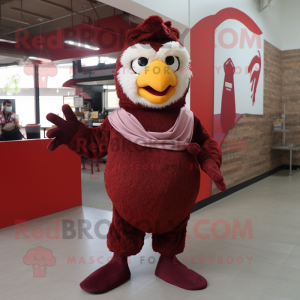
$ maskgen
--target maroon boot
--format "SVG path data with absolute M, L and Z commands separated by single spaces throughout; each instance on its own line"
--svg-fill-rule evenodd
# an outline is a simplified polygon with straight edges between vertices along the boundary
M 130 272 L 129 267 L 127 261 L 127 257 L 118 257 L 114 255 L 110 262 L 100 268 L 91 274 L 84 280 L 80 283 L 80 287 L 85 291 L 92 293 L 96 293 L 98 294 L 107 292 L 121 285 L 126 282 L 130 279 Z
M 161 255 L 158 263 L 156 268 L 155 275 L 167 282 L 181 288 L 189 290 L 199 290 L 203 289 L 207 287 L 207 283 L 206 279 L 194 271 L 190 269 L 188 269 L 185 265 L 178 261 L 177 257 L 169 257 Z

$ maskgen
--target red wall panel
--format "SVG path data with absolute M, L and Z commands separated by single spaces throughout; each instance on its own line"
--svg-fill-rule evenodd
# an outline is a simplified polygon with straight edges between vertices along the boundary
M 26 221 L 44 216 L 74 207 L 82 205 L 81 190 L 81 170 L 80 157 L 71 151 L 65 146 L 60 146 L 56 151 L 50 152 L 47 148 L 48 140 L 29 140 L 24 141 L 0 142 L 1 167 L 0 200 L 0 228 L 10 226 L 15 224 L 15 220 L 26 220 Z

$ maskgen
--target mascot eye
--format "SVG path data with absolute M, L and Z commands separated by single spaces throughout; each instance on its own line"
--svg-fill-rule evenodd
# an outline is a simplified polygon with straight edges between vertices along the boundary
M 175 72 L 179 70 L 180 64 L 179 58 L 174 56 L 169 56 L 167 57 L 166 57 L 165 61 L 168 66 Z
M 139 74 L 141 73 L 148 64 L 148 59 L 144 57 L 141 57 L 136 59 L 131 62 L 131 67 L 134 73 Z

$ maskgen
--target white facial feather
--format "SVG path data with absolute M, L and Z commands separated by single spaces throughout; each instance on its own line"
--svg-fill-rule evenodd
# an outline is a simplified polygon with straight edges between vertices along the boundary
M 148 44 L 145 45 L 139 44 L 134 45 L 125 50 L 121 57 L 121 63 L 123 66 L 118 72 L 117 78 L 124 92 L 132 102 L 148 107 L 157 108 L 162 108 L 173 104 L 181 98 L 188 87 L 192 74 L 190 70 L 190 58 L 186 48 L 182 47 L 178 42 L 173 41 L 165 44 L 157 52 Z M 180 61 L 180 66 L 179 70 L 175 72 L 178 82 L 175 88 L 175 93 L 166 103 L 160 104 L 155 104 L 148 101 L 138 94 L 138 87 L 136 83 L 138 75 L 131 70 L 131 62 L 135 59 L 142 57 L 148 58 L 149 64 L 155 60 L 160 60 L 164 62 L 167 56 L 177 56 Z

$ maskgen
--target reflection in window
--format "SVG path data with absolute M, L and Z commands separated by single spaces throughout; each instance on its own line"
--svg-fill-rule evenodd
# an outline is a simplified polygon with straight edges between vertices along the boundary
M 35 123 L 35 99 L 34 78 L 33 65 L 28 64 L 23 66 L 0 67 L 0 99 L 6 99 L 15 100 L 16 112 L 19 116 L 21 125 L 24 126 Z M 63 96 L 74 95 L 75 93 L 75 88 L 62 88 L 63 83 L 72 77 L 72 66 L 56 66 L 52 63 L 48 73 L 44 66 L 43 69 L 41 65 L 39 69 L 40 73 L 40 123 L 42 127 L 51 127 L 53 123 L 47 122 L 46 115 L 51 112 L 62 116 L 61 107 L 63 103 Z M 56 68 L 56 72 L 49 72 Z

